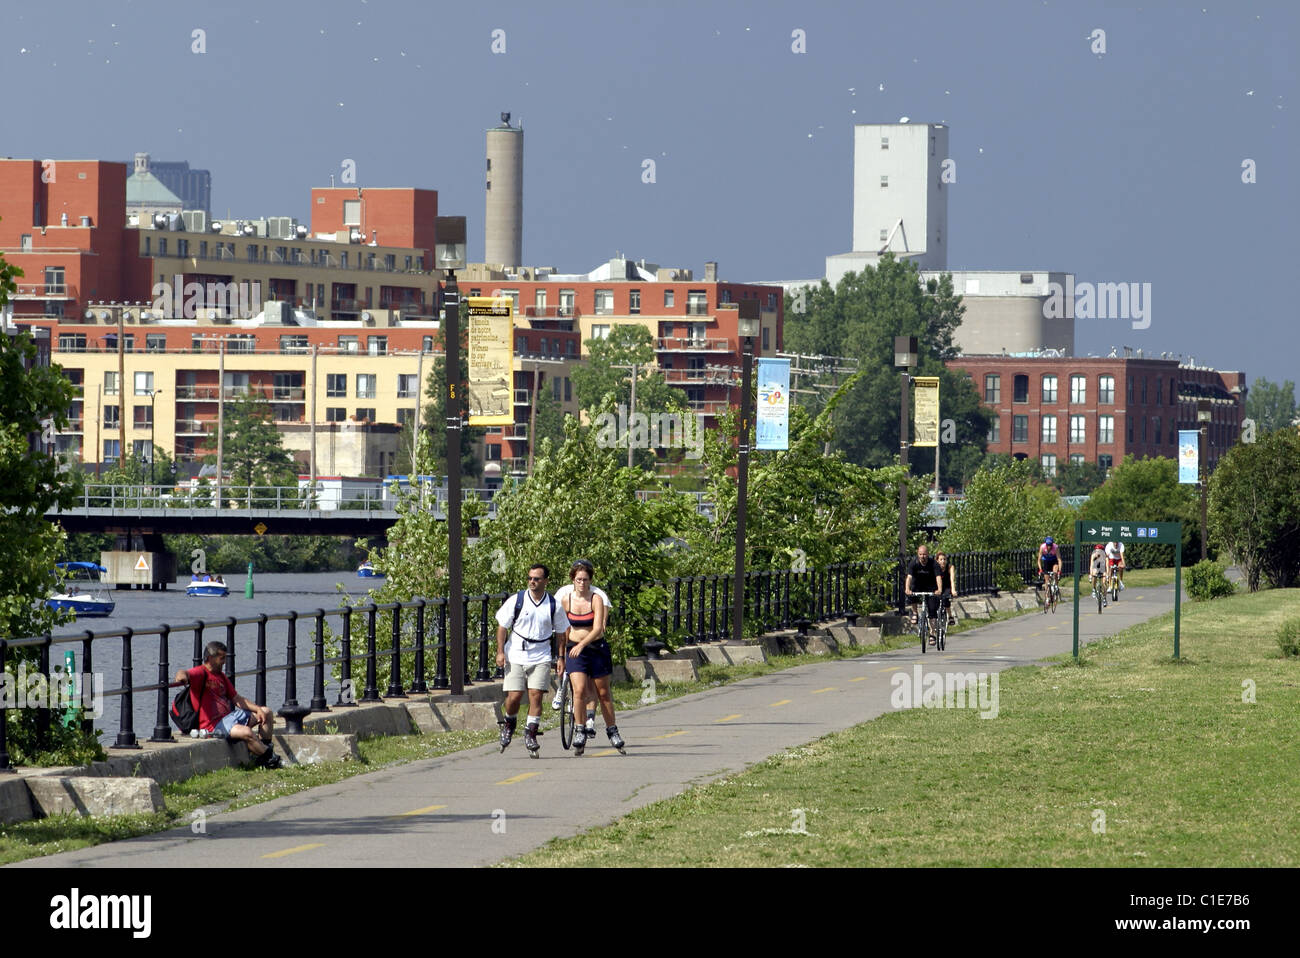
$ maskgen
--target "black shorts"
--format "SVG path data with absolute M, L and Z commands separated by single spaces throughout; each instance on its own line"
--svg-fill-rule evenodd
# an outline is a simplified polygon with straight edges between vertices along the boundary
M 1040 559 L 1044 572 L 1051 572 L 1058 563 L 1058 557 L 1044 554 Z
M 567 656 L 565 668 L 567 672 L 584 674 L 593 679 L 605 677 L 612 674 L 612 652 L 608 643 L 604 638 L 587 646 L 576 656 Z

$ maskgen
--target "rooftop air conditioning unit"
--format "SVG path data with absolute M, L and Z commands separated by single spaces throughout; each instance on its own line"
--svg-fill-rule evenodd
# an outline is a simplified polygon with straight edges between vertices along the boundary
M 186 210 L 181 214 L 185 224 L 186 231 L 204 233 L 208 231 L 208 217 L 206 211 L 200 210 Z

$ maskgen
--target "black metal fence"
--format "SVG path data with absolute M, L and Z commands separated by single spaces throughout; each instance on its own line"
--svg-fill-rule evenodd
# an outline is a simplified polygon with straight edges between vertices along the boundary
M 253 701 L 282 700 L 278 712 L 290 732 L 298 732 L 305 715 L 451 688 L 447 598 L 416 598 L 409 601 L 182 623 L 0 640 L 0 674 L 20 650 L 36 649 L 37 669 L 46 679 L 44 706 L 36 707 L 37 743 L 48 742 L 55 686 L 72 678 L 50 670 L 64 650 L 80 651 L 80 675 L 93 675 L 97 659 L 120 669 L 120 687 L 100 692 L 104 701 L 116 698 L 116 733 L 112 748 L 139 748 L 136 729 L 153 723 L 149 741 L 174 741 L 169 715 L 173 674 L 187 658 L 190 667 L 202 665 L 205 643 L 217 638 L 227 646 L 227 675 L 253 679 Z M 750 636 L 902 606 L 904 577 L 896 561 L 845 562 L 820 569 L 752 571 L 745 574 L 743 634 Z M 624 652 L 721 640 L 731 637 L 732 575 L 704 575 L 668 579 L 638 588 L 611 587 L 610 633 L 621 637 Z M 515 592 L 463 596 L 463 682 L 485 682 L 501 677 L 496 664 L 496 610 Z M 961 595 L 996 592 L 1000 586 L 1033 582 L 1037 577 L 1036 549 L 950 555 Z M 9 693 L 0 698 L 0 769 L 10 768 L 6 745 L 7 711 L 19 705 Z M 1073 574 L 1074 547 L 1061 547 L 1062 574 Z M 84 731 L 94 732 L 95 720 L 83 713 L 80 719 Z M 253 667 L 240 671 L 236 665 L 252 655 Z M 8 692 L 18 685 L 10 675 Z

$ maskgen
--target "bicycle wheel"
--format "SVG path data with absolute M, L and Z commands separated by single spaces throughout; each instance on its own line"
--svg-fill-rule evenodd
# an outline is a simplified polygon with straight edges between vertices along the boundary
M 1093 590 L 1097 600 L 1097 610 L 1099 615 L 1101 613 L 1104 605 L 1105 597 L 1105 592 L 1104 587 L 1100 582 L 1094 585 Z
M 1117 602 L 1119 593 L 1119 582 L 1118 577 L 1113 575 L 1111 579 L 1111 601 Z
M 570 677 L 566 670 L 561 681 L 561 699 L 560 720 L 561 742 L 563 749 L 569 750 L 573 740 L 575 725 L 575 720 L 573 712 L 574 698 Z
M 927 610 L 923 606 L 918 612 L 918 620 L 917 631 L 920 641 L 921 650 L 924 655 L 927 651 L 927 643 L 929 631 L 929 622 Z
M 1054 614 L 1060 599 L 1060 594 L 1059 587 L 1054 584 L 1051 589 L 1050 600 L 1051 606 L 1050 611 Z
M 944 652 L 945 646 L 947 619 L 947 609 L 940 609 L 940 617 L 936 623 L 936 645 L 937 651 Z

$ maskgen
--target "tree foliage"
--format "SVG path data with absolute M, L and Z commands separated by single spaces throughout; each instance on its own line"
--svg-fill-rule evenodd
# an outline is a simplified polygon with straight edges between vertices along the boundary
M 1257 378 L 1248 391 L 1245 406 L 1245 416 L 1254 420 L 1259 433 L 1266 433 L 1291 426 L 1297 417 L 1297 408 L 1294 382 L 1289 380 L 1277 385 L 1264 378 Z
M 223 468 L 229 475 L 230 484 L 236 486 L 296 486 L 298 473 L 291 455 L 284 449 L 282 438 L 273 421 L 270 403 L 261 397 L 243 394 L 228 406 L 224 416 Z M 203 460 L 208 463 L 217 463 L 215 451 Z
M 1183 552 L 1185 564 L 1192 555 L 1199 556 L 1200 545 L 1199 524 L 1199 501 L 1196 486 L 1179 484 L 1176 460 L 1164 457 L 1138 459 L 1127 455 L 1122 463 L 1114 467 L 1107 481 L 1095 489 L 1079 512 L 1083 520 L 1131 522 L 1181 522 L 1183 530 Z M 1167 567 L 1173 564 L 1175 548 L 1171 545 L 1154 545 L 1134 542 L 1126 545 L 1126 561 L 1132 567 Z
M 1252 444 L 1236 444 L 1219 461 L 1209 483 L 1208 521 L 1210 541 L 1230 553 L 1243 570 L 1249 590 L 1256 591 L 1264 580 L 1277 588 L 1295 585 L 1300 574 L 1300 431 L 1283 429 L 1265 434 Z
M 1037 463 L 1013 460 L 978 471 L 966 486 L 964 500 L 949 502 L 946 528 L 941 538 L 943 548 L 950 552 L 1013 550 L 1036 547 L 1048 534 L 1063 544 L 1073 540 L 1074 512 L 1061 504 L 1059 492 L 1052 485 L 1039 481 Z

